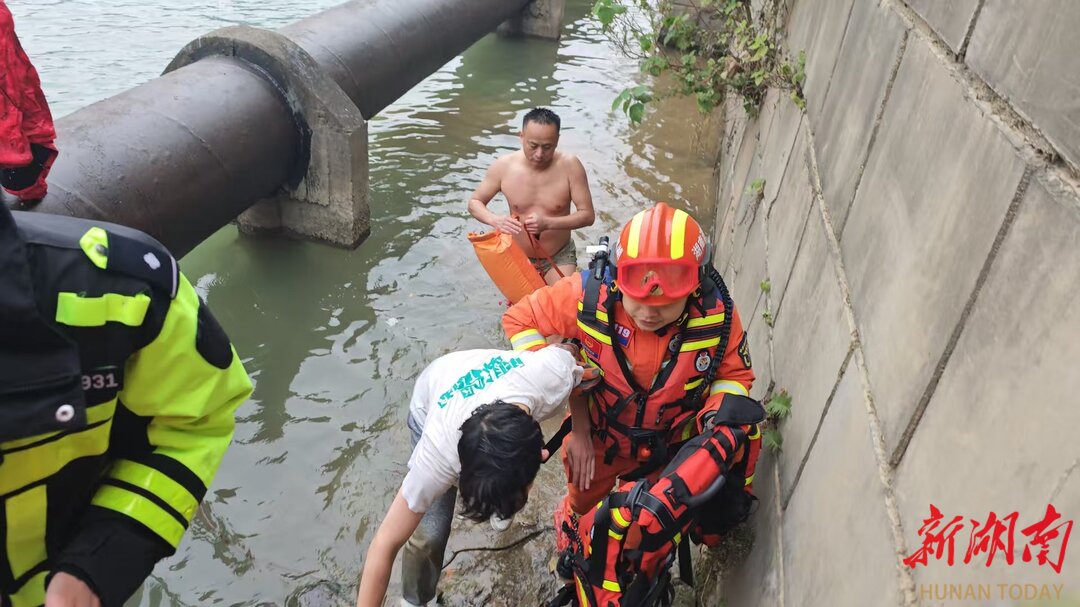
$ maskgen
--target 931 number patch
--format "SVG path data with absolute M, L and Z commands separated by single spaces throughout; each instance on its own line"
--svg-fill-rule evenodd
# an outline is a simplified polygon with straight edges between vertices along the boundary
M 118 389 L 120 385 L 117 380 L 116 375 L 112 372 L 100 373 L 86 374 L 82 375 L 82 388 L 84 391 L 108 389 Z

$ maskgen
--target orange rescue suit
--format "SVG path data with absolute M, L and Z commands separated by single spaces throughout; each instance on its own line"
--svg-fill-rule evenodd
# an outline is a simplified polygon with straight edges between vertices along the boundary
M 654 461 L 649 470 L 642 465 L 655 458 L 655 450 L 667 451 L 669 446 L 680 444 L 698 433 L 701 418 L 719 408 L 725 393 L 747 396 L 754 378 L 739 313 L 732 307 L 728 340 L 711 385 L 701 392 L 703 403 L 678 403 L 702 383 L 719 345 L 716 329 L 724 320 L 724 306 L 718 295 L 714 306 L 703 310 L 691 305 L 683 319 L 656 333 L 639 330 L 617 299 L 610 309 L 608 285 L 600 285 L 595 322 L 578 314 L 584 307 L 588 270 L 528 295 L 503 314 L 503 326 L 515 349 L 538 349 L 546 345 L 545 336 L 560 335 L 578 339 L 589 362 L 602 370 L 602 382 L 590 395 L 590 414 L 597 460 L 590 491 L 582 492 L 569 483 L 570 500 L 575 512 L 585 513 L 613 488 L 618 477 L 641 471 L 643 476 L 653 476 L 667 461 Z M 610 339 L 601 329 L 612 320 L 605 311 L 613 308 L 614 331 L 607 331 L 617 339 L 636 384 L 648 393 L 636 395 L 617 361 Z M 748 428 L 754 435 L 751 460 L 755 460 L 760 446 L 760 432 Z M 745 471 L 747 491 L 753 478 L 753 461 Z M 653 383 L 662 372 L 667 376 L 658 386 Z

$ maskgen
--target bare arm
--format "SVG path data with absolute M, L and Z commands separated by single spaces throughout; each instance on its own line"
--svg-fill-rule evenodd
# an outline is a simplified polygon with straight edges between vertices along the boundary
M 580 160 L 575 156 L 569 156 L 567 160 L 571 200 L 575 208 L 574 213 L 561 217 L 550 217 L 544 218 L 542 229 L 571 230 L 592 225 L 595 220 L 595 215 L 586 172 Z
M 491 200 L 501 189 L 502 178 L 505 164 L 503 159 L 498 159 L 489 168 L 482 182 L 473 193 L 468 203 L 468 210 L 473 217 L 485 224 L 509 234 L 517 234 L 521 229 L 520 222 L 508 216 L 496 214 L 490 211 L 487 206 Z
M 368 550 L 364 565 L 358 593 L 357 607 L 380 607 L 384 599 L 394 561 L 398 552 L 415 530 L 423 517 L 423 513 L 415 513 L 410 510 L 406 501 L 399 492 L 395 498 L 385 518 L 379 528 Z
M 570 481 L 582 491 L 587 491 L 591 484 L 595 469 L 595 453 L 591 433 L 591 424 L 588 411 L 588 395 L 578 394 L 570 397 L 569 402 L 572 424 L 571 437 L 566 447 L 570 470 Z

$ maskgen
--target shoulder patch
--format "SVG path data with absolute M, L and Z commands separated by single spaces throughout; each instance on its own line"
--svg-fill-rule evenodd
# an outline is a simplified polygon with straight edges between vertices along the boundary
M 154 241 L 134 238 L 108 231 L 108 270 L 114 271 L 145 280 L 161 290 L 168 292 L 171 298 L 175 298 L 178 285 L 178 269 L 176 261 L 164 247 Z
M 27 243 L 82 251 L 90 263 L 103 271 L 120 273 L 146 282 L 160 291 L 167 292 L 171 298 L 175 298 L 178 286 L 179 271 L 175 260 L 165 247 L 147 234 L 131 228 L 107 222 L 36 212 L 13 212 L 21 235 Z
M 198 322 L 196 337 L 196 348 L 200 355 L 210 364 L 220 369 L 226 369 L 231 365 L 233 356 L 230 342 L 225 332 L 213 316 L 203 300 L 199 297 Z
M 748 342 L 748 336 L 746 332 L 744 332 L 743 336 L 738 348 L 738 353 L 746 369 L 750 369 L 752 366 L 752 362 Z

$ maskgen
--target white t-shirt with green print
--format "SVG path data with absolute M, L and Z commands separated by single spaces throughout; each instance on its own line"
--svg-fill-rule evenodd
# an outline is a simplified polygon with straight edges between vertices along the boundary
M 402 484 L 401 492 L 411 511 L 418 513 L 426 512 L 435 499 L 457 484 L 461 467 L 458 450 L 462 424 L 481 406 L 496 400 L 525 405 L 535 420 L 541 421 L 556 412 L 566 400 L 570 392 L 581 380 L 582 371 L 570 353 L 561 348 L 548 347 L 538 351 L 470 350 L 451 353 L 436 359 L 424 370 L 416 381 L 410 404 L 410 414 L 423 431 L 408 463 L 408 472 Z

